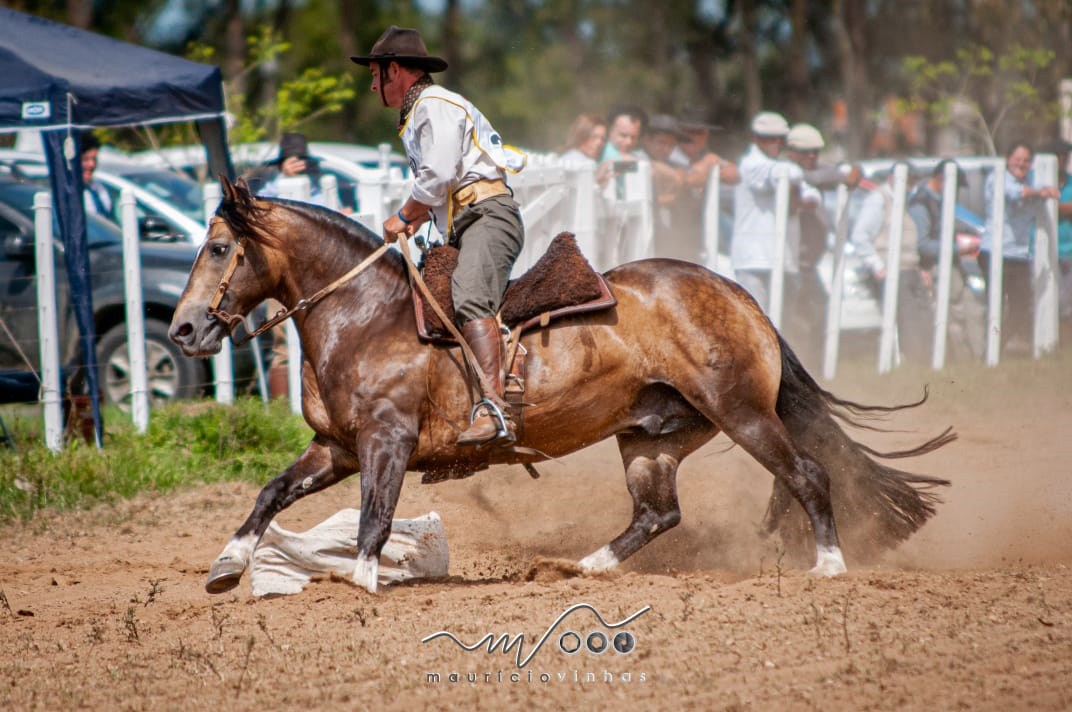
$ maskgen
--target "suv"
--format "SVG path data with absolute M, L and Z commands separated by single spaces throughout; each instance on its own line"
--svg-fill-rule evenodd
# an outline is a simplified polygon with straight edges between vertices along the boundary
M 0 318 L 6 327 L 0 334 L 0 382 L 32 384 L 31 398 L 21 397 L 6 387 L 3 400 L 35 400 L 37 383 L 27 358 L 36 366 L 39 346 L 35 268 L 33 197 L 41 188 L 33 184 L 0 179 L 0 294 Z M 155 406 L 174 398 L 195 396 L 207 391 L 212 383 L 210 361 L 185 357 L 167 336 L 172 315 L 184 288 L 198 248 L 186 243 L 140 243 L 150 400 Z M 88 246 L 101 387 L 106 402 L 122 404 L 130 400 L 130 379 L 127 343 L 121 233 L 111 222 L 87 215 Z M 58 311 L 60 322 L 60 355 L 65 369 L 73 369 L 80 361 L 76 325 L 70 303 L 61 244 L 57 241 L 56 258 Z M 245 385 L 253 382 L 253 355 L 251 349 L 238 349 L 234 358 L 236 381 Z

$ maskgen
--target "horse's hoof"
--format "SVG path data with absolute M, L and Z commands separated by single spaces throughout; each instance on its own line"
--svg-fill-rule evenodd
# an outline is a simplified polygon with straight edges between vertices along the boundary
M 359 555 L 355 563 L 355 568 L 352 581 L 356 586 L 363 588 L 370 593 L 376 593 L 378 584 L 378 575 L 379 561 L 378 557 Z
M 609 571 L 617 567 L 620 563 L 617 557 L 612 551 L 609 546 L 605 546 L 577 562 L 577 565 L 582 572 L 588 574 L 594 574 Z
M 205 587 L 206 591 L 211 594 L 219 594 L 229 591 L 237 586 L 245 570 L 245 566 L 235 559 L 224 559 L 213 562 Z
M 847 568 L 840 550 L 836 548 L 820 548 L 817 554 L 817 562 L 816 566 L 808 571 L 809 575 L 824 577 L 833 577 L 847 572 Z

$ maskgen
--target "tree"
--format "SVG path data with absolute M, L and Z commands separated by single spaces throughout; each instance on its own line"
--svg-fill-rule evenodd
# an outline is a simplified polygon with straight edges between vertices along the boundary
M 1012 120 L 1039 131 L 1053 124 L 1060 110 L 1053 93 L 1054 87 L 1039 82 L 1039 77 L 1055 61 L 1056 51 L 1046 48 L 1033 48 L 1015 44 L 1007 52 L 997 53 L 985 46 L 973 44 L 957 50 L 954 60 L 930 61 L 919 55 L 904 57 L 903 70 L 910 80 L 913 106 L 924 110 L 940 125 L 949 125 L 972 136 L 991 155 L 996 154 L 996 138 L 1001 135 L 1007 123 Z

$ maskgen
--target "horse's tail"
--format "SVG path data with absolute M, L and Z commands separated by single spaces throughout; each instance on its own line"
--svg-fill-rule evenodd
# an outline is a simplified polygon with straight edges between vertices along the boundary
M 877 460 L 911 457 L 931 452 L 957 439 L 951 428 L 914 448 L 895 452 L 878 452 L 854 440 L 842 429 L 837 420 L 864 429 L 883 430 L 866 422 L 900 410 L 919 406 L 927 400 L 927 390 L 918 402 L 894 406 L 872 406 L 841 399 L 820 387 L 803 366 L 783 338 L 779 336 L 782 355 L 782 375 L 776 409 L 796 447 L 821 464 L 828 473 L 836 521 L 846 552 L 865 559 L 906 539 L 923 525 L 935 512 L 935 506 L 940 500 L 934 488 L 951 484 L 948 480 L 899 470 L 883 464 Z M 776 523 L 786 540 L 806 541 L 810 526 L 801 506 L 793 501 L 786 512 L 768 511 L 768 523 Z M 778 482 L 770 506 L 787 503 L 785 496 L 779 497 Z

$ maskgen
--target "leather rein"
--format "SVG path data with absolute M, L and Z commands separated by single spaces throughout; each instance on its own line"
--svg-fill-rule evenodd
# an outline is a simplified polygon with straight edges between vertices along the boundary
M 281 310 L 257 328 L 252 328 L 246 315 L 234 314 L 221 310 L 219 306 L 227 292 L 232 278 L 239 265 L 244 262 L 244 247 L 241 240 L 235 240 L 235 247 L 228 265 L 207 308 L 207 314 L 210 319 L 218 319 L 227 324 L 231 333 L 239 322 L 245 325 L 248 336 L 240 341 L 232 338 L 236 346 L 242 345 L 301 311 L 307 310 L 332 293 L 340 286 L 357 276 L 383 255 L 391 246 L 386 242 L 346 273 L 307 298 L 300 299 L 293 307 Z M 417 268 L 410 257 L 407 237 L 399 233 L 398 240 L 411 282 L 419 288 L 434 311 L 459 344 L 471 373 L 475 377 L 484 396 L 495 393 L 495 389 L 477 364 L 477 360 L 466 340 L 442 309 L 421 277 Z
M 300 299 L 292 308 L 279 310 L 275 315 L 255 329 L 250 326 L 247 315 L 231 314 L 218 308 L 230 286 L 230 282 L 238 266 L 244 262 L 244 247 L 241 241 L 236 240 L 236 248 L 226 269 L 207 308 L 207 314 L 210 319 L 218 319 L 227 324 L 231 333 L 239 322 L 246 327 L 247 337 L 239 341 L 232 336 L 235 345 L 241 345 L 288 319 L 298 312 L 306 310 L 325 298 L 343 284 L 352 279 L 382 256 L 390 247 L 386 243 L 375 250 L 361 262 L 346 273 L 307 298 Z

